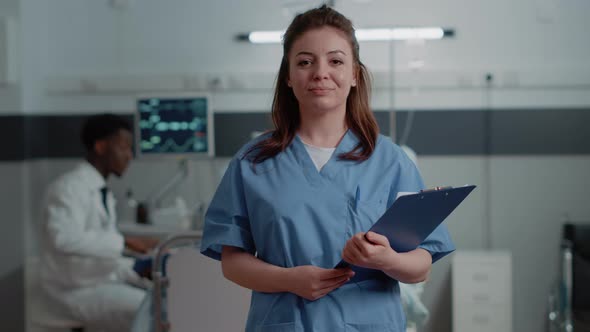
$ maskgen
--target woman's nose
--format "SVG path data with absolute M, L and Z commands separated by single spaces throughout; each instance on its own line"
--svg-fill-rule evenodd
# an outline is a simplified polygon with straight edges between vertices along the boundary
M 314 75 L 314 80 L 320 80 L 324 79 L 328 77 L 328 67 L 326 64 L 318 63 L 315 68 Z

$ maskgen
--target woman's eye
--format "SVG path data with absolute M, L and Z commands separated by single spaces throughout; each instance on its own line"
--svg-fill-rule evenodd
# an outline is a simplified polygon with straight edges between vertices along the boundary
M 301 60 L 297 63 L 299 67 L 300 66 L 306 66 L 311 64 L 311 61 L 309 60 Z
M 339 59 L 334 59 L 330 61 L 333 62 L 331 63 L 338 65 L 343 64 L 343 61 Z

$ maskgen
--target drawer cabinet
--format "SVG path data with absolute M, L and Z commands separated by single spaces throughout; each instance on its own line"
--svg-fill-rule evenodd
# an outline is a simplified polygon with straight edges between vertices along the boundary
M 511 256 L 509 252 L 503 251 L 457 251 L 454 255 L 452 261 L 452 292 L 453 314 L 453 332 L 470 332 L 475 331 L 482 332 L 493 331 L 512 332 L 512 277 Z

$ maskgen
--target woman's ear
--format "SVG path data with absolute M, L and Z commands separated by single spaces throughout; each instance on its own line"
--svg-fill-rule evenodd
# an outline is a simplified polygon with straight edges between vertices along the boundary
M 292 87 L 290 80 L 291 79 L 288 79 L 286 80 L 287 84 L 288 87 Z

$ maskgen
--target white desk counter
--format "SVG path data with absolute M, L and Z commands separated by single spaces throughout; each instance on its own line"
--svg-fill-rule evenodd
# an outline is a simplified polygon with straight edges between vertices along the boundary
M 198 237 L 202 235 L 202 230 L 195 230 L 179 227 L 170 226 L 138 224 L 136 223 L 123 222 L 118 224 L 118 228 L 120 232 L 124 235 L 131 236 L 136 236 L 149 237 L 163 239 L 167 238 L 174 235 L 186 233 L 188 232 L 193 233 L 197 233 Z

